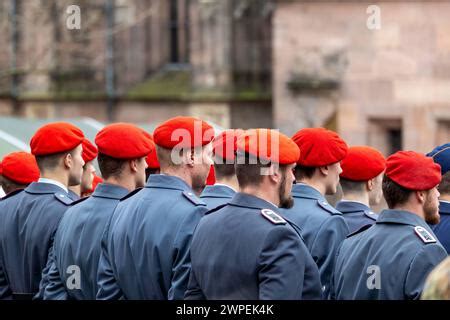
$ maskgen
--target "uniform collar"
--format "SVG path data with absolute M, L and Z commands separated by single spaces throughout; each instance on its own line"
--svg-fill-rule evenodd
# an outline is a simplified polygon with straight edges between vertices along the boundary
M 293 185 L 292 190 L 292 195 L 295 197 L 312 199 L 319 200 L 325 200 L 325 198 L 318 190 L 311 186 L 303 183 L 298 183 Z
M 59 187 L 65 191 L 67 193 L 69 193 L 68 188 L 58 181 L 52 179 L 44 178 L 39 178 L 38 183 L 43 183 L 55 185 Z
M 231 205 L 241 207 L 251 208 L 260 210 L 261 209 L 270 209 L 277 212 L 279 211 L 279 208 L 270 202 L 267 201 L 258 197 L 248 194 L 240 192 L 237 192 L 229 203 L 229 205 Z
M 379 215 L 378 219 L 376 223 L 378 224 L 389 223 L 400 224 L 404 224 L 414 226 L 419 226 L 426 227 L 429 231 L 429 227 L 425 221 L 420 217 L 413 213 L 407 211 L 401 210 L 396 210 L 388 209 L 382 211 Z
M 129 192 L 126 188 L 120 186 L 107 183 L 102 183 L 98 185 L 97 186 L 92 195 L 94 197 L 99 197 L 112 199 L 116 199 L 118 200 L 126 196 Z
M 192 191 L 192 189 L 185 181 L 178 177 L 162 174 L 153 174 L 151 175 L 150 175 L 147 182 L 145 186 L 145 188 L 157 188 L 170 189 L 184 191 Z
M 68 195 L 68 193 L 66 192 L 60 187 L 54 184 L 49 183 L 33 182 L 24 190 L 28 193 L 37 194 L 52 194 L 58 192 L 63 192 Z
M 440 214 L 443 214 L 450 215 L 450 202 L 442 200 L 440 200 L 439 203 L 439 210 Z
M 200 197 L 203 198 L 203 197 L 224 198 L 232 198 L 236 193 L 236 191 L 230 187 L 222 184 L 216 184 L 214 185 L 210 185 L 206 186 L 202 193 Z
M 371 210 L 368 206 L 360 202 L 348 200 L 341 200 L 336 204 L 335 208 L 339 211 L 345 214 L 345 213 L 356 212 L 370 212 Z

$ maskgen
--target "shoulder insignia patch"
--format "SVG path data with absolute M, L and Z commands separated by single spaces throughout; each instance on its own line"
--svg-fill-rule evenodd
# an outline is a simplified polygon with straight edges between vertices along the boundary
M 182 193 L 185 198 L 186 198 L 195 205 L 197 206 L 201 205 L 206 206 L 206 203 L 205 203 L 199 198 L 191 191 L 183 191 Z
M 416 226 L 414 229 L 416 233 L 419 237 L 424 243 L 434 243 L 438 241 L 433 237 L 433 235 L 429 233 L 426 229 L 420 226 Z
M 137 193 L 144 188 L 138 188 L 134 190 L 129 193 L 120 199 L 120 201 L 123 201 L 129 198 Z
M 54 197 L 62 203 L 68 206 L 69 204 L 70 206 L 73 202 L 73 200 L 66 194 L 62 192 L 56 192 L 55 194 L 54 192 Z
M 275 224 L 285 224 L 287 223 L 286 220 L 272 210 L 268 209 L 262 209 L 261 212 L 262 216 L 264 217 L 272 223 Z
M 372 211 L 367 211 L 369 212 L 364 212 L 365 216 L 375 221 L 378 219 L 378 214 L 376 214 L 376 213 Z
M 326 201 L 322 200 L 317 200 L 317 203 L 320 207 L 328 212 L 333 215 L 342 215 L 342 213 L 341 212 L 337 210 L 333 207 Z

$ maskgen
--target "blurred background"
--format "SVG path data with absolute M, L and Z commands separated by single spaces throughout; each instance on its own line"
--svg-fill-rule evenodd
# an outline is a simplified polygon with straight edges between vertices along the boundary
M 321 126 L 336 130 L 350 145 L 363 144 L 372 145 L 388 155 L 402 148 L 428 153 L 435 145 L 450 141 L 450 1 L 375 1 L 222 0 L 0 0 L 0 158 L 10 151 L 27 148 L 30 137 L 41 124 L 56 119 L 65 119 L 79 125 L 91 140 L 99 128 L 109 122 L 124 121 L 136 123 L 151 131 L 157 123 L 175 115 L 194 115 L 213 122 L 217 128 L 272 127 L 290 135 L 302 127 Z M 80 9 L 80 29 L 68 29 L 69 5 L 77 5 Z M 371 4 L 378 7 L 379 28 L 369 29 L 367 21 L 373 18 Z

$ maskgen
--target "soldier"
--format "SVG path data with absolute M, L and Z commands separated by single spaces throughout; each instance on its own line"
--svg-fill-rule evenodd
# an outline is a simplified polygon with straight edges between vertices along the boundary
M 190 257 L 189 253 L 192 234 L 200 219 L 207 210 L 205 203 L 194 195 L 193 188 L 204 188 L 207 175 L 212 164 L 212 147 L 211 142 L 214 136 L 214 129 L 204 121 L 190 117 L 177 117 L 168 120 L 157 127 L 153 134 L 162 174 L 150 176 L 144 189 L 121 200 L 114 213 L 105 235 L 105 245 L 100 259 L 98 277 L 98 299 L 182 299 L 186 290 L 190 269 Z
M 25 152 L 14 152 L 5 156 L 0 164 L 1 170 L 0 178 L 2 181 L 2 186 L 6 194 L 8 194 L 16 190 L 26 188 L 30 183 L 35 182 L 39 179 L 40 173 L 35 158 L 32 154 Z
M 442 180 L 439 185 L 438 189 L 440 193 L 439 204 L 440 221 L 439 224 L 432 226 L 433 231 L 448 253 L 450 253 L 450 143 L 448 143 L 437 147 L 431 152 L 426 155 L 433 158 L 434 162 L 438 163 L 441 167 Z
M 92 184 L 92 188 L 84 191 L 81 195 L 81 198 L 84 198 L 90 196 L 95 190 L 97 186 L 101 183 L 103 183 L 103 179 L 99 176 L 94 173 L 94 176 Z
M 234 165 L 236 149 L 236 141 L 239 131 L 235 130 L 226 130 L 214 139 L 213 143 L 214 165 L 215 178 L 216 182 L 212 185 L 207 185 L 203 191 L 200 197 L 207 205 L 211 209 L 218 207 L 218 206 L 229 202 L 236 192 L 238 185 Z
M 49 281 L 44 290 L 44 299 L 95 299 L 98 287 L 96 281 L 98 266 L 101 250 L 101 241 L 104 229 L 120 199 L 124 197 L 131 191 L 144 186 L 146 164 L 145 159 L 149 152 L 155 152 L 153 142 L 147 132 L 133 125 L 122 123 L 107 125 L 97 134 L 95 142 L 99 150 L 98 160 L 101 173 L 105 178 L 105 183 L 100 184 L 91 197 L 80 200 L 68 209 L 61 221 L 55 236 L 52 263 L 48 277 Z
M 383 194 L 390 209 L 381 212 L 375 224 L 366 230 L 362 229 L 344 241 L 337 254 L 331 297 L 338 299 L 393 299 L 398 300 L 419 298 L 427 275 L 433 268 L 446 258 L 447 254 L 445 250 L 436 238 L 427 223 L 434 224 L 439 222 L 438 203 L 439 193 L 436 188 L 441 179 L 440 167 L 430 158 L 412 151 L 400 151 L 390 156 L 387 160 L 386 171 L 383 180 Z
M 62 122 L 46 124 L 36 132 L 30 142 L 31 152 L 35 156 L 41 175 L 37 183 L 32 183 L 24 190 L 11 193 L 0 202 L 0 259 L 2 266 L 3 274 L 0 273 L 0 298 L 30 299 L 38 292 L 41 275 L 45 275 L 48 270 L 47 260 L 55 232 L 62 216 L 72 202 L 68 195 L 68 186 L 80 184 L 84 162 L 82 158 L 82 142 L 84 138 L 83 132 L 78 128 L 68 123 Z M 46 284 L 46 278 L 42 282 Z
M 79 200 L 81 195 L 92 188 L 93 181 L 95 173 L 95 168 L 93 164 L 94 159 L 97 157 L 98 151 L 97 149 L 89 140 L 85 139 L 82 144 L 83 150 L 82 156 L 85 163 L 83 167 L 83 172 L 81 182 L 79 185 L 73 186 L 69 186 L 69 197 L 74 201 Z
M 349 227 L 349 232 L 352 233 L 365 226 L 374 224 L 378 215 L 371 210 L 369 206 L 374 205 L 378 205 L 382 199 L 382 189 L 381 187 L 383 175 L 385 168 L 385 158 L 379 151 L 373 148 L 365 146 L 356 146 L 349 148 L 347 155 L 341 162 L 341 167 L 343 171 L 340 175 L 340 182 L 343 192 L 343 199 L 336 204 L 336 209 L 342 213 Z
M 339 183 L 339 175 L 342 171 L 339 163 L 347 154 L 347 145 L 336 133 L 322 128 L 308 128 L 298 131 L 292 138 L 302 151 L 295 170 L 296 183 L 293 187 L 294 208 L 287 210 L 283 210 L 284 215 L 301 228 L 301 233 L 310 252 L 319 269 L 323 291 L 324 298 L 328 297 L 330 280 L 334 265 L 334 258 L 338 247 L 349 233 L 348 227 L 341 213 L 330 205 L 326 200 L 324 194 L 335 194 Z
M 296 228 L 279 214 L 279 208 L 290 208 L 293 204 L 291 190 L 294 177 L 292 171 L 301 152 L 291 139 L 275 131 L 267 129 L 250 130 L 239 138 L 237 147 L 236 172 L 240 191 L 234 195 L 230 202 L 211 211 L 201 220 L 193 238 L 191 251 L 192 269 L 186 299 L 316 299 L 321 297 L 321 287 L 318 270 Z

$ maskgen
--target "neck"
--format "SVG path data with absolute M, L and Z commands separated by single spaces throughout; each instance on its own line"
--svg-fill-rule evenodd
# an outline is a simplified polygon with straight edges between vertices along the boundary
M 236 176 L 232 176 L 232 177 L 217 179 L 216 178 L 216 183 L 217 183 L 229 186 L 230 187 L 235 190 L 239 190 L 239 185 Z
M 79 196 L 81 195 L 81 185 L 78 185 L 74 186 L 69 186 L 69 188 L 68 189 L 72 191 Z
M 322 195 L 325 195 L 325 186 L 321 183 L 316 180 L 310 179 L 304 178 L 306 179 L 302 179 L 296 182 L 301 183 L 303 183 L 312 187 L 319 191 Z
M 239 188 L 240 192 L 252 195 L 272 203 L 276 206 L 278 207 L 280 204 L 279 194 L 278 194 L 277 190 L 270 190 L 274 188 L 264 188 L 260 186 L 247 186 L 249 187 Z
M 110 178 L 104 180 L 105 183 L 122 187 L 126 189 L 131 192 L 132 191 L 136 189 L 136 184 L 132 178 L 134 177 L 130 175 L 124 175 L 127 176 L 123 178 L 121 177 L 108 177 Z
M 344 200 L 355 201 L 365 204 L 367 206 L 369 206 L 369 195 L 366 193 L 344 193 L 343 198 Z
M 425 220 L 425 215 L 423 211 L 423 207 L 419 204 L 411 203 L 407 202 L 407 203 L 396 206 L 392 209 L 397 210 L 407 211 L 416 215 L 420 217 L 424 220 Z
M 60 172 L 42 172 L 40 177 L 42 178 L 54 180 L 61 183 L 62 184 L 68 188 L 69 186 L 69 179 L 67 175 L 59 173 Z
M 177 177 L 181 179 L 185 182 L 192 188 L 192 178 L 188 171 L 186 170 L 182 167 L 170 167 L 166 168 L 161 168 L 161 173 L 163 174 Z

